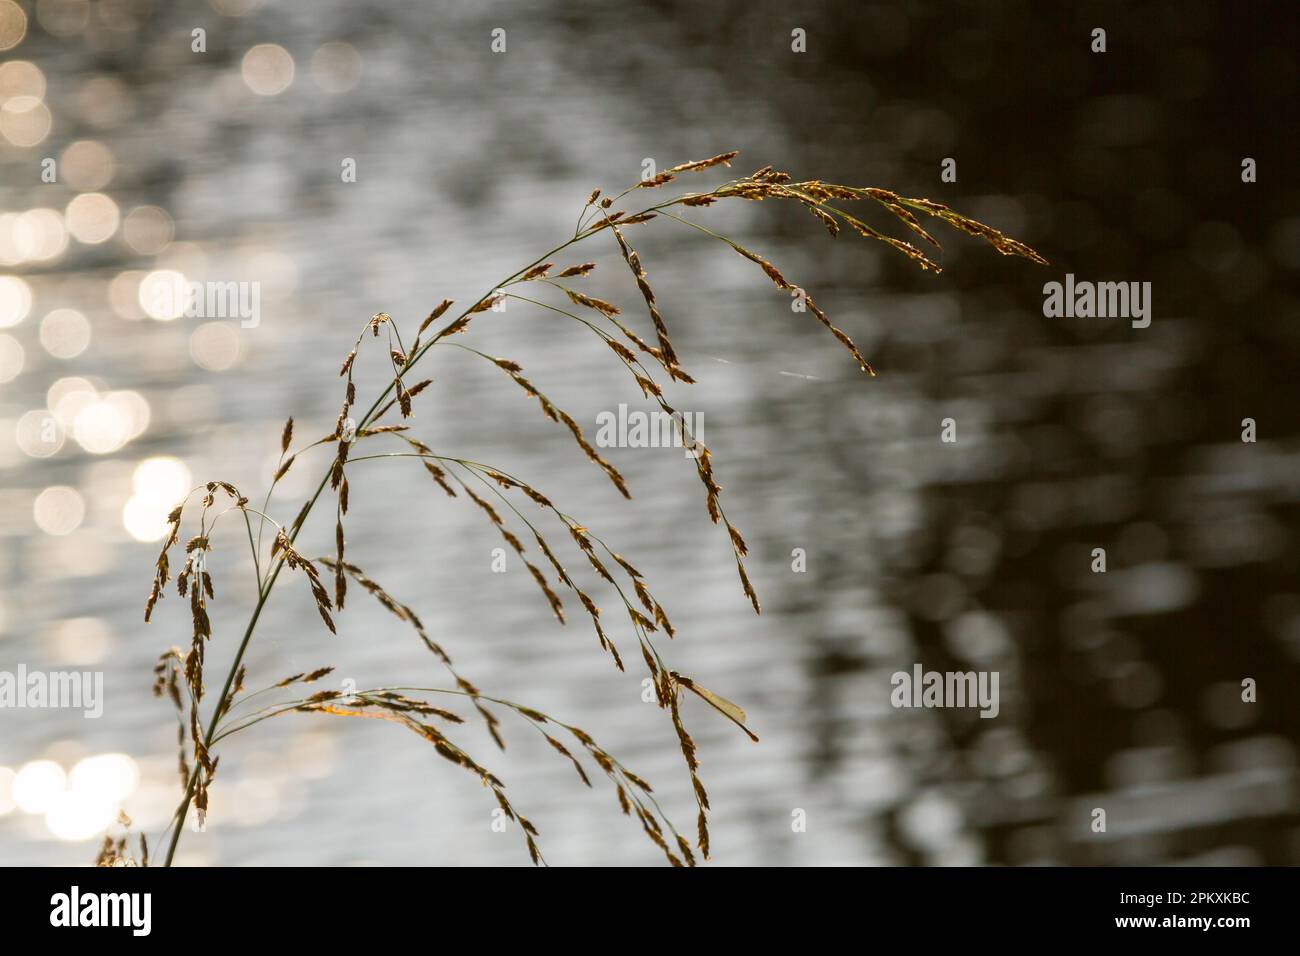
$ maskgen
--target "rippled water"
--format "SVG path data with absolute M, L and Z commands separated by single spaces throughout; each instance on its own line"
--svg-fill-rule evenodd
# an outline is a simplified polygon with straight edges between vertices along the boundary
M 1295 706 L 1243 710 L 1231 691 L 1242 675 L 1266 675 L 1274 702 L 1296 678 L 1294 399 L 1250 332 L 1224 342 L 1215 315 L 1265 302 L 1294 319 L 1295 208 L 1214 213 L 1171 172 L 1190 121 L 1170 107 L 1171 66 L 1138 98 L 1070 85 L 1025 107 L 1048 129 L 1055 110 L 1072 146 L 1047 156 L 1006 118 L 990 130 L 1004 78 L 988 51 L 1025 37 L 1006 24 L 951 22 L 928 38 L 925 18 L 866 8 L 843 30 L 825 10 L 810 19 L 811 52 L 792 60 L 785 10 L 765 4 L 750 18 L 671 7 L 637 18 L 592 4 L 554 12 L 466 3 L 392 6 L 270 3 L 237 18 L 196 2 L 155 7 L 131 27 L 51 36 L 38 20 L 14 51 L 43 71 L 52 132 L 32 148 L 5 145 L 3 209 L 64 208 L 78 190 L 31 180 L 39 158 L 87 138 L 108 148 L 114 174 L 101 189 L 121 211 L 158 206 L 174 224 L 173 241 L 155 254 L 132 250 L 128 220 L 110 240 L 11 266 L 32 292 L 28 314 L 5 333 L 23 349 L 23 369 L 0 390 L 1 667 L 103 669 L 106 711 L 96 722 L 71 711 L 4 711 L 0 767 L 126 752 L 141 772 L 126 809 L 153 835 L 177 802 L 173 718 L 148 692 L 153 659 L 189 634 L 182 603 L 169 595 L 149 627 L 139 621 L 157 544 L 135 540 L 122 510 L 160 483 L 132 484 L 146 458 L 176 457 L 193 477 L 264 489 L 288 413 L 302 437 L 331 431 L 340 395 L 338 364 L 365 319 L 383 309 L 410 331 L 442 296 L 469 302 L 568 233 L 588 191 L 630 183 L 642 170 L 741 147 L 743 171 L 765 163 L 942 198 L 1037 245 L 1057 263 L 1046 272 L 945 235 L 944 276 L 919 276 L 860 241 L 828 239 L 808 216 L 764 205 L 709 210 L 709 224 L 770 256 L 856 337 L 883 373 L 869 381 L 808 316 L 795 314 L 749 262 L 668 221 L 637 228 L 635 240 L 695 386 L 672 391 L 674 405 L 703 415 L 729 515 L 747 535 L 764 614 L 756 619 L 740 591 L 724 535 L 708 523 L 692 465 L 675 449 L 612 449 L 635 494 L 625 503 L 535 405 L 492 368 L 452 349 L 426 362 L 434 384 L 417 400 L 417 433 L 432 446 L 525 476 L 644 571 L 677 625 L 672 666 L 745 706 L 761 745 L 687 702 L 713 804 L 714 856 L 724 864 L 955 863 L 1157 859 L 1281 862 L 1296 848 Z M 444 498 L 413 461 L 354 465 L 348 555 L 416 611 L 477 685 L 584 726 L 654 785 L 670 815 L 690 828 L 693 802 L 669 724 L 643 697 L 638 668 L 617 675 L 581 621 L 558 626 L 522 569 L 491 573 L 496 537 L 475 510 Z M 186 833 L 178 859 L 190 864 L 526 863 L 517 832 L 493 832 L 490 794 L 398 728 L 294 716 L 263 724 L 225 751 L 206 833 Z M 302 581 L 288 578 L 266 610 L 252 652 L 249 686 L 328 663 L 359 686 L 439 680 L 428 652 L 355 588 L 335 638 L 321 629 Z M 521 724 L 503 756 L 471 725 L 460 739 L 507 782 L 554 864 L 653 862 L 656 853 L 599 787 L 591 793 Z M 604 347 L 561 318 L 517 303 L 480 317 L 468 345 L 516 359 L 551 398 L 594 432 L 597 413 L 641 399 Z M 1052 326 L 1039 315 L 1041 282 L 1065 272 L 1156 280 L 1160 316 L 1143 338 L 1122 327 Z M 262 285 L 261 323 L 147 318 L 131 293 L 151 270 Z M 93 415 L 48 458 L 24 450 L 21 416 L 54 404 L 77 376 L 128 417 L 147 404 L 148 424 L 120 447 L 96 455 Z M 1000 719 L 889 707 L 889 675 L 920 660 L 933 669 L 997 668 L 1003 676 Z M 254 596 L 239 527 L 216 543 L 213 663 L 223 674 Z M 87 862 L 95 840 L 58 840 L 42 814 L 0 815 L 0 860 L 25 864 Z M 1105 173 L 1117 153 L 1131 161 L 1138 205 L 1187 228 L 1187 235 L 1113 219 Z M 259 97 L 240 70 L 247 50 L 281 44 L 296 64 L 287 90 Z M 80 310 L 91 328 L 86 350 L 62 360 L 41 343 L 42 317 L 58 307 Z M 600 240 L 589 291 L 644 319 L 612 243 Z M 51 486 L 75 488 L 86 512 L 71 534 L 44 531 L 38 499 Z M 272 511 L 288 521 L 328 463 L 319 457 L 297 463 Z M 1137 806 L 1113 839 L 1087 842 L 1087 812 L 1105 791 L 1107 806 Z M 361 80 L 345 93 L 347 61 L 312 54 L 334 41 L 356 48 Z M 303 532 L 305 554 L 333 548 L 327 514 Z M 359 364 L 363 403 L 384 377 L 379 351 Z M 1175 50 L 1200 51 L 1213 24 L 1193 17 Z M 962 186 L 937 183 L 937 156 L 960 155 Z M 1242 445 L 1237 421 L 1252 412 L 1267 424 L 1260 444 Z M 934 50 L 949 64 L 919 76 L 908 54 Z M 1067 75 L 1003 49 L 1023 76 Z M 1097 545 L 1112 556 L 1105 578 L 1085 573 Z M 1197 294 L 1178 291 L 1198 269 L 1217 278 Z M 945 416 L 960 423 L 956 447 L 936 441 Z M 1189 821 L 1166 818 L 1169 803 L 1205 807 Z M 194 26 L 207 29 L 207 53 L 190 52 Z M 491 53 L 493 28 L 507 30 L 507 52 Z M 807 573 L 791 571 L 794 548 L 807 553 Z

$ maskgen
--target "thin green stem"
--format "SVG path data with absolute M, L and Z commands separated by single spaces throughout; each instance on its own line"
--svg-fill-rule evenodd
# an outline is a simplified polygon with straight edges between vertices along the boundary
M 246 510 L 244 516 L 251 551 L 255 568 L 255 575 L 260 589 L 262 581 L 261 577 L 259 551 L 254 541 L 251 525 L 251 521 Z

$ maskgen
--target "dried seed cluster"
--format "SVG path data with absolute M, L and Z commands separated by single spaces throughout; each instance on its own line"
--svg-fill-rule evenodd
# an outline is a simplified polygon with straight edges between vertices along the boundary
M 631 492 L 624 475 L 594 449 L 576 420 L 524 375 L 520 363 L 451 340 L 508 297 L 562 315 L 596 335 L 627 370 L 644 396 L 673 418 L 703 486 L 709 520 L 725 527 L 744 594 L 758 613 L 761 604 L 746 571 L 747 544 L 723 509 L 711 453 L 689 431 L 650 368 L 662 369 L 670 381 L 690 384 L 641 256 L 628 239 L 628 227 L 663 218 L 709 235 L 756 265 L 780 291 L 801 293 L 809 311 L 848 351 L 863 371 L 876 374 L 851 338 L 764 256 L 679 214 L 730 199 L 790 201 L 804 208 L 835 238 L 846 225 L 860 236 L 887 244 L 928 271 L 941 268 L 915 245 L 879 231 L 842 207 L 863 200 L 880 205 L 923 242 L 939 247 L 916 214 L 937 218 L 1007 254 L 1043 263 L 1042 257 L 1017 240 L 931 200 L 904 197 L 889 190 L 799 180 L 770 166 L 703 192 L 690 192 L 635 210 L 613 208 L 624 199 L 666 186 L 684 175 L 731 165 L 735 150 L 672 167 L 611 197 L 594 189 L 585 201 L 573 238 L 526 266 L 424 338 L 454 305 L 446 298 L 425 317 L 408 348 L 390 314 L 379 311 L 366 322 L 340 367 L 344 398 L 332 432 L 294 451 L 294 418 L 282 428 L 279 459 L 266 500 L 300 455 L 318 446 L 334 445 L 333 459 L 318 489 L 287 528 L 273 521 L 227 482 L 212 482 L 195 490 L 171 512 L 144 613 L 148 622 L 170 579 L 170 550 L 178 544 L 185 511 L 193 494 L 203 492 L 197 534 L 187 540 L 177 589 L 190 603 L 192 634 L 189 651 L 170 647 L 155 665 L 154 694 L 171 700 L 178 719 L 179 769 L 185 794 L 174 824 L 167 862 L 171 859 L 191 802 L 203 817 L 219 760 L 210 753 L 216 742 L 270 717 L 294 712 L 377 719 L 402 725 L 432 744 L 439 755 L 478 777 L 507 818 L 519 823 L 531 860 L 543 863 L 537 829 L 507 796 L 501 779 L 447 736 L 445 725 L 461 725 L 463 716 L 428 699 L 436 694 L 472 706 L 499 749 L 506 741 L 492 704 L 522 717 L 591 786 L 583 755 L 608 779 L 621 812 L 634 818 L 671 864 L 691 866 L 709 855 L 708 794 L 699 775 L 699 753 L 682 717 L 682 690 L 688 691 L 756 740 L 742 708 L 668 666 L 654 640 L 677 632 L 641 572 L 535 486 L 501 468 L 436 451 L 410 432 L 415 400 L 433 381 L 406 384 L 413 368 L 432 346 L 455 347 L 490 362 L 540 405 L 543 415 L 566 428 L 579 448 L 626 498 Z M 487 695 L 461 675 L 411 607 L 395 598 L 347 557 L 344 520 L 350 506 L 349 471 L 359 462 L 388 457 L 415 457 L 446 496 L 472 503 L 520 559 L 558 622 L 568 619 L 561 593 L 571 591 L 593 625 L 599 644 L 621 672 L 625 663 L 596 601 L 567 570 L 563 553 L 521 509 L 530 502 L 561 527 L 595 574 L 623 606 L 657 697 L 675 732 L 698 807 L 694 848 L 662 812 L 650 786 L 582 730 L 525 705 Z M 329 688 L 252 711 L 243 655 L 257 618 L 256 611 L 205 729 L 201 725 L 206 645 L 214 636 L 209 606 L 216 594 L 206 563 L 218 518 L 233 510 L 245 521 L 258 577 L 259 613 L 283 567 L 304 574 L 323 624 L 333 633 L 351 580 L 414 632 L 452 679 L 448 687 L 382 688 L 346 694 Z M 555 272 L 554 256 L 570 246 L 608 231 L 648 313 L 655 344 L 643 339 L 617 305 L 566 283 L 592 276 L 596 262 L 579 262 Z M 367 413 L 356 412 L 355 362 L 368 337 L 386 336 L 387 384 Z M 335 494 L 334 555 L 309 561 L 296 547 L 297 536 L 326 486 Z M 334 670 L 326 666 L 284 678 L 262 691 L 290 691 L 320 681 Z M 106 840 L 97 863 L 116 866 L 128 858 L 125 839 Z M 401 452 L 355 456 L 355 445 L 397 438 Z M 260 547 L 262 526 L 269 521 L 276 530 L 263 566 Z M 537 295 L 565 296 L 558 304 L 525 296 L 517 288 L 542 290 Z M 317 562 L 333 574 L 333 593 L 325 587 Z M 230 499 L 224 510 L 213 513 L 218 494 Z M 402 423 L 383 420 L 396 407 Z M 142 864 L 148 863 L 148 849 L 141 836 Z
M 106 834 L 94 864 L 97 867 L 147 867 L 149 863 L 149 848 L 147 839 L 143 831 L 138 834 L 139 855 L 134 857 L 127 847 L 133 821 L 125 812 L 119 810 L 117 822 L 124 830 L 116 840 Z

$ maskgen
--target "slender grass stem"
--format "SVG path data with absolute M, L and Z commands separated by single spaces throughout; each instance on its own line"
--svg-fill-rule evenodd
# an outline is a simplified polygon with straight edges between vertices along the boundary
M 254 564 L 255 574 L 260 589 L 262 578 L 261 580 L 260 562 L 258 548 L 254 540 L 251 525 L 251 520 L 245 511 L 244 516 L 251 551 Z
M 217 704 L 204 735 L 204 744 L 208 749 L 214 743 L 222 714 L 222 703 L 227 698 L 261 615 L 285 562 L 285 558 L 282 554 L 270 568 L 223 685 Z M 185 794 L 176 814 L 164 866 L 171 866 L 197 785 L 200 768 L 196 766 L 190 775 Z M 473 306 L 530 269 L 572 245 L 595 234 L 596 230 L 588 229 L 557 245 L 498 283 L 461 313 L 457 318 L 463 318 Z M 329 480 L 328 471 L 320 482 L 289 536 L 290 543 L 294 542 Z M 400 373 L 408 372 L 444 334 L 451 323 L 408 358 Z M 364 416 L 358 428 L 365 428 L 395 386 L 395 381 L 388 384 Z

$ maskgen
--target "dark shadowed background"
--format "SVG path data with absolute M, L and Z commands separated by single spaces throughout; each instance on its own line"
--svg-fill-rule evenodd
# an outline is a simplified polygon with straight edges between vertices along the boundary
M 147 627 L 140 618 L 165 513 L 193 483 L 225 478 L 261 501 L 287 414 L 305 437 L 331 431 L 341 392 L 336 370 L 362 323 L 382 309 L 410 331 L 444 295 L 466 303 L 568 234 L 591 188 L 619 189 L 656 168 L 739 148 L 738 173 L 772 162 L 798 177 L 888 188 L 945 202 L 1032 245 L 1052 262 L 1038 267 L 937 227 L 943 275 L 924 273 L 880 245 L 826 232 L 800 209 L 737 203 L 691 215 L 769 257 L 855 337 L 880 374 L 868 380 L 809 315 L 794 313 L 754 266 L 702 235 L 661 220 L 634 237 L 694 385 L 671 389 L 674 405 L 702 415 L 729 515 L 746 534 L 764 615 L 754 618 L 690 464 L 677 449 L 610 449 L 635 497 L 626 503 L 504 376 L 455 349 L 427 360 L 435 384 L 417 400 L 416 433 L 432 446 L 524 476 L 640 566 L 676 623 L 672 665 L 747 708 L 757 746 L 695 700 L 684 702 L 713 800 L 714 857 L 721 864 L 1299 863 L 1300 607 L 1300 425 L 1296 383 L 1300 201 L 1295 184 L 1297 35 L 1293 4 L 783 3 L 366 3 L 335 0 L 0 0 L 0 669 L 103 671 L 104 716 L 92 721 L 76 710 L 0 710 L 0 863 L 89 863 L 119 800 L 147 833 L 158 834 L 178 801 L 173 714 L 149 693 L 153 660 L 190 636 L 183 604 L 171 593 Z M 618 675 L 581 620 L 558 626 L 520 565 L 492 573 L 497 537 L 472 507 L 445 499 L 414 461 L 354 466 L 348 554 L 417 611 L 477 685 L 583 725 L 654 785 L 667 812 L 690 829 L 694 806 L 671 727 L 643 696 L 638 667 Z M 526 864 L 518 831 L 493 832 L 490 794 L 396 727 L 296 715 L 261 724 L 225 749 L 206 833 L 186 832 L 177 860 L 191 864 Z M 301 581 L 284 580 L 250 652 L 250 688 L 327 663 L 360 686 L 438 681 L 433 660 L 399 624 L 354 592 L 335 638 L 322 631 Z M 604 790 L 586 791 L 541 740 L 515 725 L 504 756 L 472 725 L 461 736 L 536 823 L 552 864 L 648 864 L 660 858 Z M 600 411 L 648 406 L 605 348 L 573 324 L 516 302 L 478 322 L 465 343 L 510 358 L 590 431 Z M 997 670 L 1001 711 L 892 709 L 890 675 L 919 661 L 927 670 Z M 1153 321 L 1044 318 L 1042 285 L 1065 277 L 1152 283 Z M 233 521 L 215 544 L 212 667 L 223 675 L 255 594 L 242 531 Z M 194 281 L 259 283 L 260 323 L 151 315 L 150 284 L 175 274 Z M 610 236 L 583 244 L 600 264 L 585 288 L 646 323 Z M 326 454 L 298 462 L 271 511 L 288 522 L 327 464 Z M 313 556 L 333 547 L 325 513 L 309 522 L 300 549 Z M 363 406 L 386 379 L 374 355 L 358 366 Z M 957 443 L 939 442 L 943 419 L 957 422 Z M 940 181 L 943 159 L 956 159 L 957 182 Z M 634 662 L 630 633 L 610 629 Z

